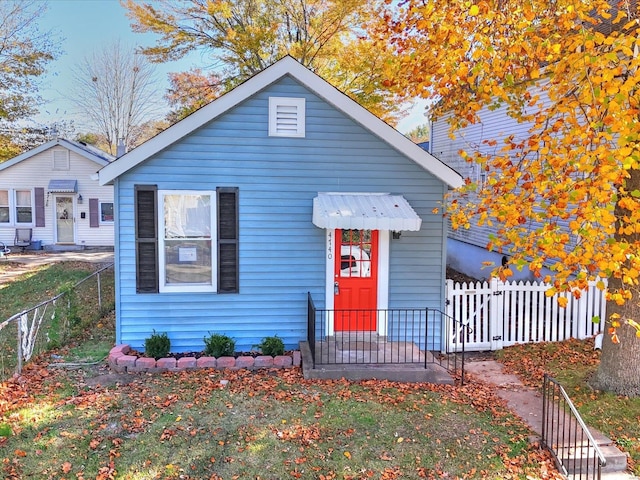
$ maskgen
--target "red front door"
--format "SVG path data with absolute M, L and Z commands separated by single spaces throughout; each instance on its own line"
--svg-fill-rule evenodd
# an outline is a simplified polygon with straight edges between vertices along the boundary
M 336 331 L 376 331 L 378 242 L 378 230 L 335 230 L 336 250 L 334 272 L 334 298 L 335 320 L 334 326 Z

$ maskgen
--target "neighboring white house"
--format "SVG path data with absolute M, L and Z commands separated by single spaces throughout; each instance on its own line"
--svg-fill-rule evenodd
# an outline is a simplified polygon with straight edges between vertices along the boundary
M 0 241 L 10 248 L 14 245 L 17 229 L 31 229 L 32 239 L 32 248 L 42 247 L 46 249 L 68 249 L 113 246 L 114 222 L 113 186 L 99 186 L 97 171 L 115 159 L 111 155 L 88 145 L 63 139 L 57 139 L 51 141 L 0 164 Z

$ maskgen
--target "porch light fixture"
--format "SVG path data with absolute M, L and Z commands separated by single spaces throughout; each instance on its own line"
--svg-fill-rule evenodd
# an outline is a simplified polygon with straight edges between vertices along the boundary
M 78 204 L 82 204 L 83 203 L 83 199 L 82 195 L 78 195 L 77 202 Z
M 401 235 L 401 232 L 399 231 L 392 231 L 392 237 L 395 241 L 396 240 L 400 239 Z

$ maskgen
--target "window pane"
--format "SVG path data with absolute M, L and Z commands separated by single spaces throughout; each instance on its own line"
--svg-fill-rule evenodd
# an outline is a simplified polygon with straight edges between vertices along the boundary
M 31 190 L 16 190 L 15 194 L 16 204 L 16 223 L 31 223 L 32 221 L 31 194 Z
M 24 191 L 16 191 L 16 205 L 19 206 L 31 206 L 31 191 L 26 191 L 22 190 Z
M 165 235 L 165 239 L 180 238 L 211 238 L 211 227 L 210 223 L 211 215 L 211 200 L 210 195 L 165 195 L 164 199 Z
M 341 268 L 340 277 L 371 277 L 371 230 L 342 230 L 341 247 Z
M 8 190 L 0 190 L 0 223 L 10 223 L 9 195 Z
M 104 222 L 111 222 L 114 220 L 113 213 L 113 203 L 101 203 L 100 207 L 101 209 L 101 221 Z
M 196 285 L 201 286 L 213 285 L 212 245 L 211 234 L 212 229 L 211 220 L 211 195 L 195 193 L 191 194 L 176 194 L 163 195 L 164 215 L 164 256 L 165 260 L 164 271 L 165 277 L 164 286 Z
M 17 210 L 17 223 L 31 223 L 32 221 L 32 211 L 30 207 L 17 207 L 16 212 Z
M 206 285 L 212 285 L 212 267 L 211 244 L 211 240 L 189 240 L 167 240 L 165 243 L 165 285 L 193 284 Z

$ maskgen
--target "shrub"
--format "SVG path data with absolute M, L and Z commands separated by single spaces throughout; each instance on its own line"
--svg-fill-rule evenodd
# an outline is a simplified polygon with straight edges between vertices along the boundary
M 235 351 L 235 340 L 226 335 L 217 333 L 215 334 L 211 334 L 207 337 L 204 337 L 205 349 L 205 354 L 215 357 L 229 356 L 233 356 Z
M 282 340 L 276 334 L 275 336 L 265 337 L 260 344 L 256 345 L 257 348 L 259 348 L 263 355 L 278 356 L 284 354 L 284 344 Z
M 166 333 L 159 334 L 155 332 L 154 328 L 153 333 L 150 337 L 145 339 L 144 347 L 145 349 L 145 354 L 147 357 L 151 357 L 157 360 L 157 359 L 165 357 L 169 354 L 171 346 L 170 341 Z

